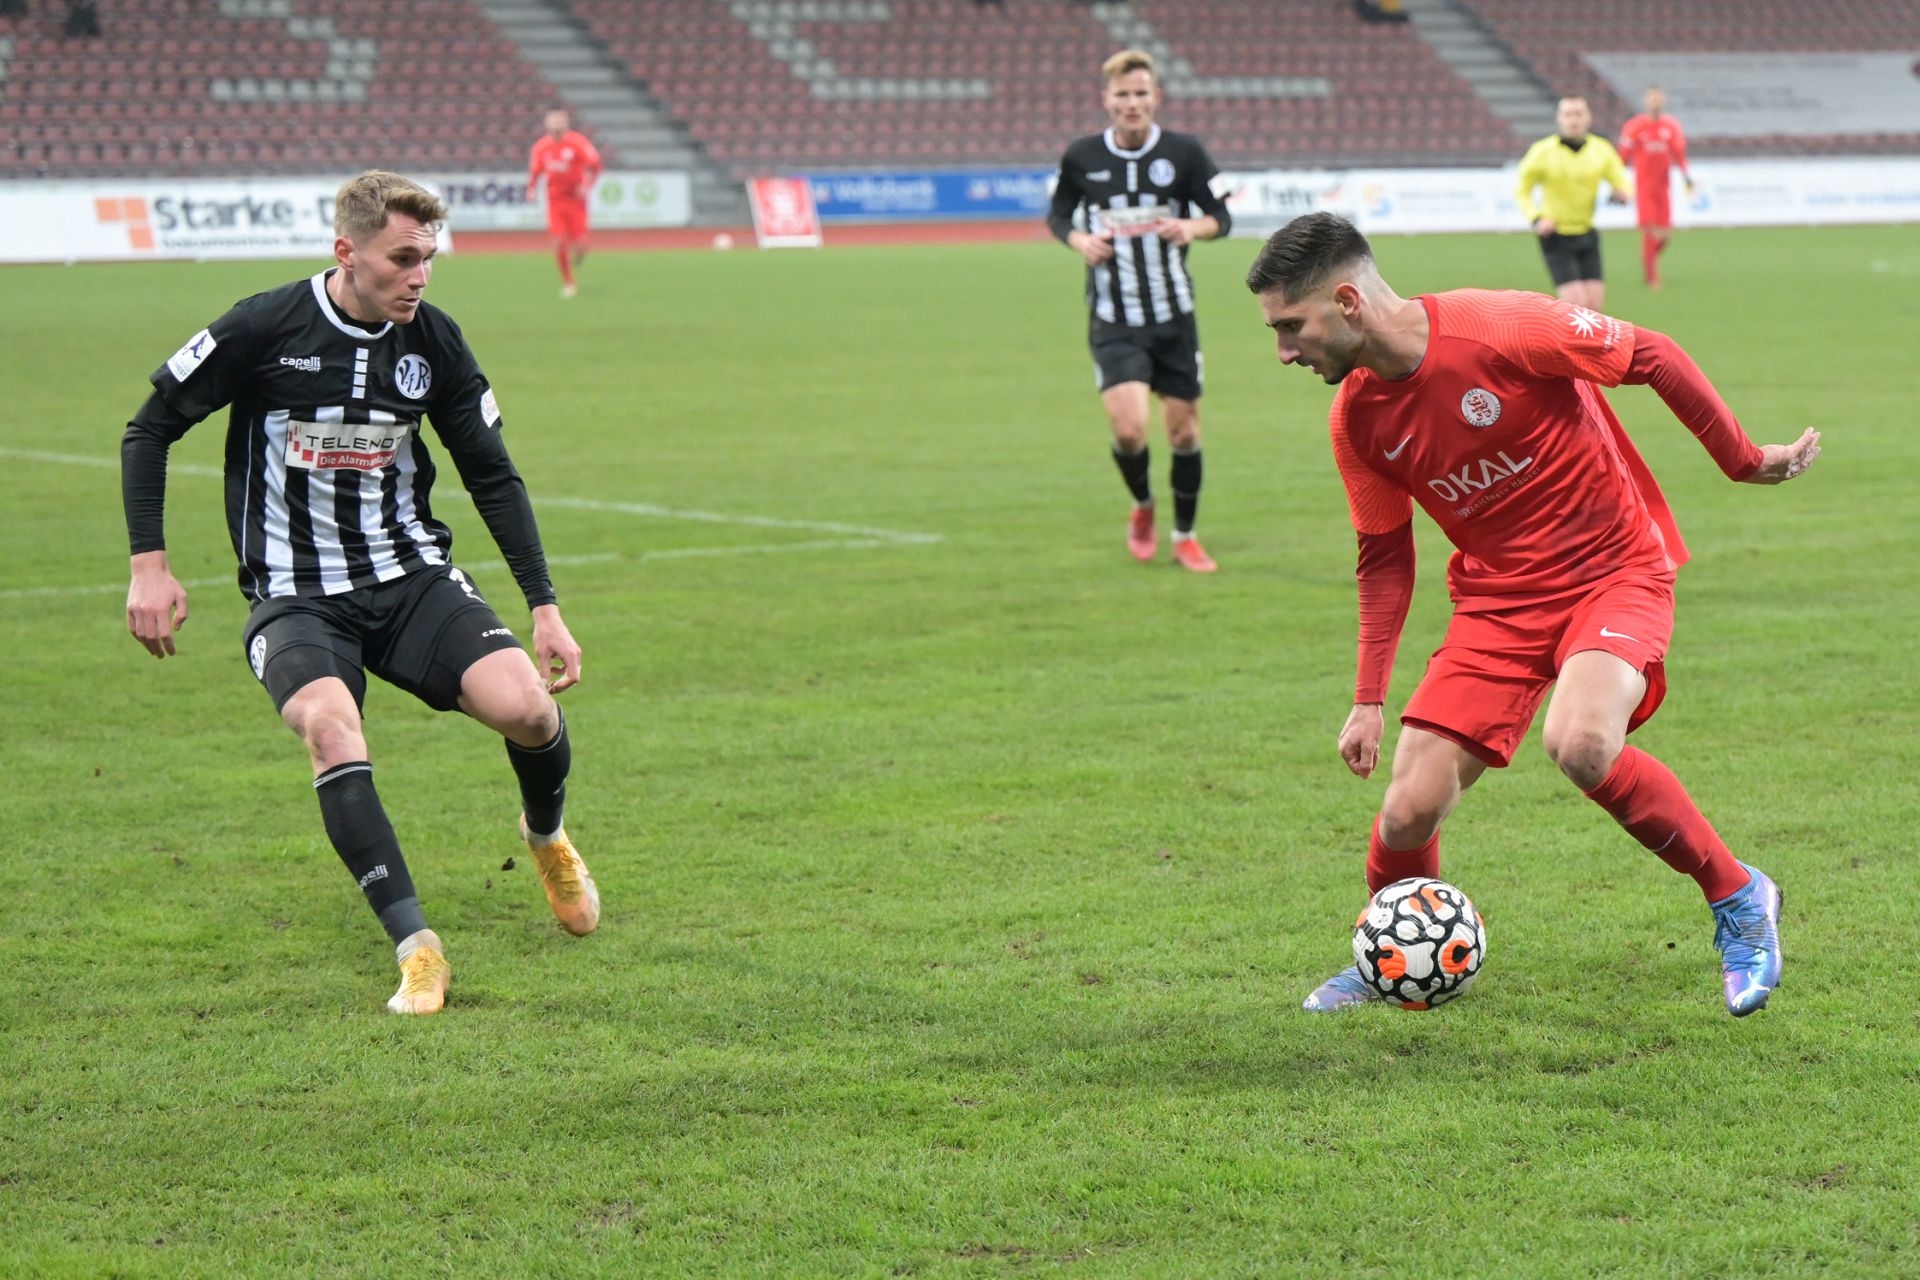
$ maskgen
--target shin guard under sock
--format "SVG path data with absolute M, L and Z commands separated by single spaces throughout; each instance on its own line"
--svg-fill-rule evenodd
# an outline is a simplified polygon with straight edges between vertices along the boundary
M 370 762 L 358 761 L 338 765 L 316 778 L 313 784 L 320 803 L 324 825 L 335 849 L 395 944 L 427 926 L 397 839 L 374 787 Z
M 1709 902 L 1717 901 L 1739 890 L 1750 878 L 1678 780 L 1661 761 L 1629 744 L 1601 784 L 1586 794 L 1637 840 L 1675 870 L 1695 878 Z

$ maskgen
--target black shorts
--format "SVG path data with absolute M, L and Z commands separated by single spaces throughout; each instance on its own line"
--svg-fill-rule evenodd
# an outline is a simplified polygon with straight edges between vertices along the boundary
M 279 709 L 308 682 L 333 675 L 345 682 L 359 706 L 364 706 L 367 670 L 440 711 L 457 710 L 463 674 L 474 662 L 492 652 L 520 645 L 462 572 L 450 566 L 434 566 L 376 586 L 325 597 L 276 597 L 254 604 L 246 623 L 242 642 L 252 669 Z
M 1090 321 L 1089 344 L 1097 371 L 1096 385 L 1101 392 L 1125 382 L 1144 382 L 1160 396 L 1186 400 L 1199 400 L 1202 391 L 1203 367 L 1195 317 L 1189 313 L 1167 323 L 1137 327 L 1110 323 L 1095 317 Z
M 1553 233 L 1541 238 L 1542 251 L 1553 282 L 1557 286 L 1580 280 L 1603 280 L 1600 235 L 1596 228 L 1585 233 L 1569 236 Z

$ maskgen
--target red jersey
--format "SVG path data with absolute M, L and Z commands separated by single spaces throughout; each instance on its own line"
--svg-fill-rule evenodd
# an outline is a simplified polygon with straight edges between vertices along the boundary
M 1621 128 L 1618 151 L 1633 169 L 1636 192 L 1646 192 L 1657 187 L 1663 194 L 1669 185 L 1671 167 L 1678 167 L 1684 176 L 1688 171 L 1685 134 L 1679 122 L 1665 113 L 1656 118 L 1643 114 L 1632 117 Z
M 547 185 L 547 195 L 550 200 L 584 200 L 601 168 L 601 157 L 590 141 L 578 131 L 570 130 L 557 139 L 545 133 L 535 142 L 530 155 L 528 184 L 530 189 L 544 175 Z
M 1357 368 L 1341 384 L 1330 414 L 1331 437 L 1356 530 L 1363 535 L 1391 533 L 1409 520 L 1416 500 L 1457 548 L 1449 563 L 1449 589 L 1460 610 L 1512 607 L 1566 595 L 1623 570 L 1665 574 L 1687 556 L 1659 487 L 1595 385 L 1619 386 L 1633 361 L 1636 330 L 1628 323 L 1536 293 L 1460 290 L 1421 298 L 1431 326 L 1425 356 L 1415 373 L 1393 381 Z

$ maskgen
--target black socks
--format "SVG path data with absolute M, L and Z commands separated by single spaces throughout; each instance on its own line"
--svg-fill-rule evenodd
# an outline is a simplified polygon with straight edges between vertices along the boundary
M 1124 480 L 1136 503 L 1141 504 L 1151 503 L 1152 498 L 1149 475 L 1150 451 L 1144 447 L 1138 452 L 1130 454 L 1121 451 L 1117 442 L 1113 447 L 1113 458 Z
M 564 714 L 561 714 L 559 727 L 553 739 L 544 746 L 533 748 L 522 747 L 508 739 L 505 743 L 507 753 L 520 785 L 528 830 L 535 835 L 548 836 L 561 830 L 567 778 L 571 762 L 570 744 Z
M 1191 533 L 1194 526 L 1203 473 L 1201 448 L 1196 447 L 1190 450 L 1174 452 L 1170 470 L 1170 485 L 1175 499 L 1175 513 L 1174 528 L 1177 533 Z
M 313 780 L 325 827 L 336 851 L 395 944 L 428 926 L 396 838 L 374 786 L 371 763 L 360 761 L 338 765 Z

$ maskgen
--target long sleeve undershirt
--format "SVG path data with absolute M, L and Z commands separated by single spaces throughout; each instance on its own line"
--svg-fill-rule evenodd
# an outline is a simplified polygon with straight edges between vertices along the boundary
M 1670 336 L 1640 327 L 1637 331 L 1633 360 L 1622 380 L 1626 384 L 1650 386 L 1680 421 L 1697 438 L 1726 476 L 1737 481 L 1747 479 L 1762 463 L 1761 449 L 1750 440 L 1730 409 L 1691 357 Z

